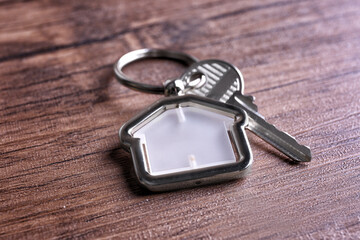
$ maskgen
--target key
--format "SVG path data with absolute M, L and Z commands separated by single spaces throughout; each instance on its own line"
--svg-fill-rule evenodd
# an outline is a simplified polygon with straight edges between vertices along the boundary
M 257 107 L 254 103 L 254 97 L 252 96 L 243 94 L 243 87 L 244 87 L 242 74 L 236 67 L 226 62 L 219 60 L 204 60 L 193 64 L 181 78 L 185 83 L 194 73 L 199 72 L 206 76 L 206 80 L 203 85 L 186 91 L 186 94 L 193 94 L 211 98 L 240 108 L 246 111 L 250 121 L 246 127 L 251 131 L 293 160 L 299 162 L 307 162 L 311 161 L 311 152 L 309 147 L 299 144 L 292 136 L 285 132 L 279 130 L 274 126 L 266 121 L 264 117 L 258 113 Z

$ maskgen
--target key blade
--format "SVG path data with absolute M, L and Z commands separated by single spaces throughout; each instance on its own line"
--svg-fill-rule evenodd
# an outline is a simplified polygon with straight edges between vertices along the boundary
M 277 128 L 272 125 L 268 123 L 262 118 L 259 117 L 252 113 L 250 114 L 247 115 L 252 115 L 249 120 L 248 128 L 257 135 L 267 142 L 292 159 L 299 162 L 310 162 L 312 157 L 310 149 L 306 146 L 299 144 L 293 137 L 286 133 L 278 130 Z
M 286 133 L 279 130 L 274 126 L 265 121 L 264 117 L 255 111 L 253 110 L 257 108 L 247 106 L 246 101 L 243 99 L 247 96 L 243 96 L 240 92 L 234 94 L 227 102 L 227 103 L 241 108 L 246 111 L 249 117 L 249 123 L 247 128 L 264 140 L 289 157 L 295 161 L 300 162 L 310 162 L 312 158 L 310 148 L 306 146 L 302 145 L 297 142 L 295 138 Z

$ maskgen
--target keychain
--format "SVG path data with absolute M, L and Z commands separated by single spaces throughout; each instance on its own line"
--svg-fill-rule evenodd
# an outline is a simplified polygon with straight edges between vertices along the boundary
M 121 144 L 131 152 L 136 174 L 141 184 L 153 191 L 163 191 L 212 183 L 243 177 L 248 171 L 252 162 L 252 155 L 245 130 L 248 129 L 292 159 L 297 162 L 311 162 L 311 151 L 307 146 L 301 145 L 290 135 L 277 129 L 272 125 L 265 121 L 264 117 L 257 112 L 257 107 L 254 103 L 254 97 L 243 94 L 244 87 L 242 74 L 235 66 L 220 60 L 207 60 L 199 61 L 195 58 L 187 54 L 168 50 L 150 49 L 140 49 L 125 54 L 114 64 L 114 71 L 117 78 L 120 83 L 132 89 L 149 93 L 162 94 L 166 96 L 153 104 L 122 126 L 119 132 Z M 182 62 L 189 67 L 179 79 L 165 81 L 164 86 L 157 86 L 136 82 L 126 76 L 121 70 L 128 64 L 146 58 L 164 58 Z

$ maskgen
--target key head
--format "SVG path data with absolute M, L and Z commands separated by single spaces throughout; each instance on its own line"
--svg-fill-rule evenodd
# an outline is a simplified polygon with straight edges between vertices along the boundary
M 186 92 L 186 94 L 192 94 L 211 98 L 222 102 L 226 102 L 233 94 L 234 92 L 238 91 L 243 92 L 243 78 L 241 73 L 238 68 L 229 63 L 219 60 L 204 60 L 195 63 L 188 68 L 181 78 L 184 82 L 188 82 L 190 77 L 197 73 L 203 73 L 206 77 L 206 81 L 202 86 L 198 88 L 194 88 Z

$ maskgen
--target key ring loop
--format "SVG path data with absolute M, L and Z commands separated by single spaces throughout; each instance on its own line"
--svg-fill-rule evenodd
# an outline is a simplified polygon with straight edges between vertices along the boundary
M 153 58 L 164 58 L 177 61 L 184 63 L 189 66 L 194 63 L 198 61 L 198 59 L 192 56 L 185 53 L 174 51 L 162 49 L 150 49 L 144 48 L 146 49 L 141 49 L 132 51 L 122 56 L 118 60 L 114 65 L 114 70 L 116 78 L 119 82 L 127 87 L 140 91 L 148 93 L 160 94 L 164 94 L 165 90 L 165 86 L 155 85 L 138 82 L 133 80 L 124 74 L 122 70 L 125 66 L 136 61 L 144 59 Z

